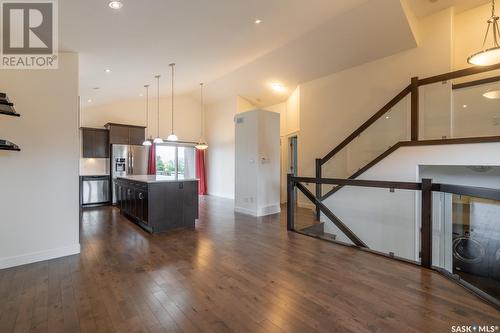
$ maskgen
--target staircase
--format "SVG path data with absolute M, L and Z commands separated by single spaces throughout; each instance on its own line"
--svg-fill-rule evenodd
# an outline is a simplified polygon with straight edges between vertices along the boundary
M 474 67 L 421 79 L 417 77 L 412 78 L 410 84 L 403 89 L 385 105 L 381 108 L 371 117 L 354 131 L 344 140 L 323 157 L 316 160 L 316 178 L 330 177 L 335 178 L 355 179 L 396 151 L 400 148 L 405 147 L 431 145 L 445 145 L 471 143 L 500 142 L 500 136 L 456 138 L 446 138 L 435 140 L 419 140 L 419 88 L 425 86 L 451 80 L 467 77 L 473 75 L 483 74 L 500 69 L 500 64 L 486 67 Z M 354 172 L 347 176 L 339 177 L 327 171 L 329 166 L 339 155 L 354 147 L 355 140 L 363 136 L 369 141 L 370 137 L 374 137 L 373 129 L 381 124 L 380 119 L 389 119 L 391 113 L 395 113 L 398 106 L 409 95 L 411 108 L 409 117 L 410 121 L 410 129 L 406 139 L 397 138 L 379 154 L 376 149 L 373 157 L 359 167 Z M 316 206 L 316 220 L 320 221 L 320 204 L 343 188 L 343 185 L 334 185 L 316 184 L 315 196 L 311 200 Z M 346 230 L 350 240 L 357 245 L 364 243 L 336 216 L 331 211 L 327 219 L 341 230 Z M 316 237 L 330 239 L 336 239 L 335 235 L 325 234 L 323 223 L 303 228 L 301 232 Z M 460 87 L 466 87 L 500 81 L 500 76 L 494 76 L 490 78 L 470 81 L 465 83 L 459 83 Z

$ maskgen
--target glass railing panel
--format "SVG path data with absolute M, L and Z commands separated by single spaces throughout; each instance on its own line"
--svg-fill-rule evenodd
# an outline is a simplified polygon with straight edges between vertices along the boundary
M 455 85 L 452 96 L 453 96 L 452 129 L 452 136 L 456 138 L 478 137 L 489 136 L 496 136 L 500 135 L 500 81 L 476 85 L 468 87 L 466 86 Z
M 409 95 L 400 101 L 384 115 L 376 121 L 322 166 L 322 174 L 323 178 L 348 178 L 360 170 L 391 147 L 400 141 L 406 141 L 410 139 L 410 99 Z M 333 186 L 323 185 L 323 193 L 326 193 Z
M 420 261 L 419 256 L 420 241 L 417 233 L 419 220 L 416 208 L 416 201 L 421 192 L 410 190 L 387 189 L 344 186 L 323 203 L 360 239 L 372 250 L 416 262 Z M 320 220 L 325 222 L 324 232 L 335 237 L 337 241 L 352 244 L 351 240 L 331 221 L 323 213 Z
M 452 260 L 452 273 L 500 301 L 500 201 L 490 200 L 453 194 L 451 205 L 451 225 L 452 239 L 451 246 L 448 250 L 448 255 Z
M 409 97 L 407 96 L 397 104 L 383 116 L 375 122 L 347 146 L 347 165 L 348 173 L 352 175 L 365 166 L 394 145 L 400 141 L 406 141 L 410 139 L 409 122 Z
M 451 137 L 451 133 L 452 93 L 452 86 L 451 82 L 440 82 L 419 87 L 419 140 L 425 140 L 446 139 Z

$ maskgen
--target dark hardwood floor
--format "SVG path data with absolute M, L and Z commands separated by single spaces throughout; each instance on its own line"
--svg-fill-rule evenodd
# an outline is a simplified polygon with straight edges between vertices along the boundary
M 150 235 L 123 218 L 115 208 L 101 208 L 84 212 L 81 228 L 81 254 L 0 271 L 0 332 L 191 332 L 195 331 L 228 332 L 451 332 L 451 325 L 500 324 L 499 312 L 459 286 L 434 272 L 371 254 L 286 231 L 285 214 L 258 219 L 233 213 L 232 201 L 207 197 L 201 200 L 200 220 L 194 230 L 177 231 L 159 235 Z

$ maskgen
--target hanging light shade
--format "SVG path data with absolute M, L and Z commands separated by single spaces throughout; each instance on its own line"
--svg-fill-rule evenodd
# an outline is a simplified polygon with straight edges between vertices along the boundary
M 159 133 L 160 121 L 160 89 L 159 87 L 160 75 L 156 75 L 155 77 L 157 81 L 157 136 L 153 141 L 153 143 L 158 144 L 160 144 L 164 142 Z
M 148 138 L 149 126 L 149 85 L 145 85 L 144 87 L 146 88 L 146 137 L 143 143 L 141 144 L 144 146 L 150 146 L 152 145 L 152 141 Z
M 489 90 L 484 93 L 483 96 L 484 97 L 490 99 L 500 99 L 500 90 L 496 89 L 492 89 L 494 90 Z
M 494 65 L 500 63 L 500 45 L 498 39 L 500 36 L 500 30 L 498 24 L 499 17 L 495 13 L 495 0 L 492 0 L 492 12 L 491 16 L 487 21 L 488 24 L 482 47 L 482 51 L 476 53 L 470 56 L 467 60 L 468 63 L 473 65 L 484 66 Z M 493 43 L 491 48 L 485 48 L 487 43 L 490 30 L 492 31 L 493 39 Z
M 172 104 L 171 109 L 171 134 L 167 137 L 167 141 L 174 141 L 172 142 L 178 141 L 178 137 L 175 135 L 174 130 L 174 111 L 175 113 L 174 106 L 175 106 L 174 101 L 174 71 L 175 63 L 171 63 L 169 66 L 171 67 L 172 78 L 171 87 L 172 87 L 171 100 Z
M 200 107 L 201 119 L 201 123 L 200 138 L 197 145 L 195 147 L 196 149 L 201 150 L 206 150 L 208 147 L 204 139 L 204 103 L 203 96 L 204 98 L 203 91 L 203 83 L 200 83 L 200 103 L 201 109 Z

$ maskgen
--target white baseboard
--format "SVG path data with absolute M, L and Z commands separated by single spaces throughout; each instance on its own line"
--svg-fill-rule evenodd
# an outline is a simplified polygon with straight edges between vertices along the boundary
M 257 212 L 256 211 L 241 207 L 236 207 L 234 208 L 235 212 L 244 214 L 253 216 L 257 216 Z
M 281 210 L 280 205 L 272 205 L 264 207 L 256 210 L 253 210 L 241 207 L 235 207 L 235 212 L 236 212 L 257 217 L 260 217 L 280 213 Z
M 206 195 L 222 198 L 227 199 L 234 200 L 234 196 L 231 196 L 223 194 L 218 193 L 208 192 L 208 194 Z
M 280 205 L 272 205 L 264 207 L 263 207 L 259 209 L 258 216 L 265 216 L 270 215 L 277 214 L 281 212 L 281 208 Z
M 43 251 L 16 256 L 5 258 L 0 258 L 0 269 L 3 269 L 23 265 L 41 261 L 48 260 L 80 253 L 80 244 L 75 244 L 69 246 L 47 250 Z

